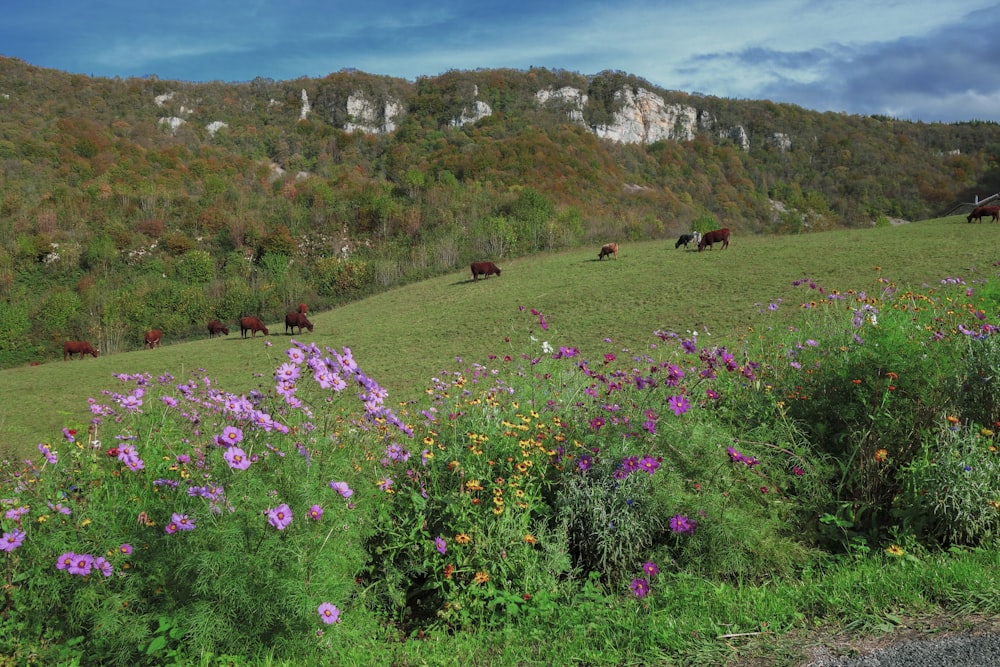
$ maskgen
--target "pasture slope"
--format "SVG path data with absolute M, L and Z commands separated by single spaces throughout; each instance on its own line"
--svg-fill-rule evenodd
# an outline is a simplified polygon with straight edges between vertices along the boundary
M 758 308 L 778 299 L 797 304 L 810 296 L 790 283 L 805 276 L 830 289 L 872 289 L 878 265 L 881 275 L 902 286 L 936 282 L 947 276 L 996 279 L 1000 225 L 979 224 L 971 238 L 964 215 L 889 227 L 776 237 L 733 234 L 729 250 L 674 249 L 674 241 L 621 242 L 619 262 L 598 262 L 596 246 L 499 262 L 503 276 L 473 282 L 467 266 L 448 274 L 394 290 L 326 312 L 311 313 L 315 331 L 294 337 L 331 347 L 350 347 L 362 368 L 390 391 L 390 403 L 417 397 L 436 372 L 455 368 L 457 356 L 467 362 L 486 361 L 488 354 L 521 354 L 527 341 L 526 328 L 536 321 L 518 312 L 521 306 L 542 311 L 551 325 L 548 331 L 533 330 L 539 339 L 580 348 L 584 354 L 604 348 L 600 339 L 611 338 L 621 349 L 642 350 L 653 342 L 653 330 L 698 331 L 722 342 L 744 335 L 756 320 Z M 201 368 L 223 389 L 240 393 L 271 386 L 271 373 L 283 359 L 288 339 L 280 323 L 265 322 L 273 334 L 242 341 L 237 323 L 228 323 L 233 335 L 172 345 L 167 335 L 161 348 L 0 371 L 0 389 L 7 399 L 0 404 L 0 457 L 36 456 L 39 442 L 58 440 L 64 427 L 84 429 L 90 417 L 86 400 L 114 387 L 113 373 L 170 373 L 180 381 Z

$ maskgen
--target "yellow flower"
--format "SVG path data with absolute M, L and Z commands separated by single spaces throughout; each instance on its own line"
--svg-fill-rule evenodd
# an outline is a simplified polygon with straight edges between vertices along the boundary
M 533 544 L 537 543 L 537 539 L 534 535 L 530 534 L 526 534 L 523 538 L 525 542 L 529 544 Z
M 455 536 L 454 541 L 458 544 L 467 544 L 471 543 L 472 539 L 468 534 L 460 533 Z
M 481 484 L 480 480 L 476 479 L 471 480 L 467 481 L 465 485 L 468 491 L 480 491 L 484 488 Z
M 886 548 L 886 552 L 890 555 L 898 557 L 905 554 L 905 550 L 901 547 L 895 544 Z
M 982 428 L 981 433 L 983 436 L 990 437 L 994 435 L 994 431 L 986 428 Z
M 91 523 L 92 523 L 92 519 L 87 518 L 82 521 L 80 525 L 81 527 L 85 527 Z
M 885 448 L 876 450 L 874 455 L 874 459 L 878 462 L 885 462 L 888 458 L 888 452 Z
M 484 571 L 480 571 L 475 574 L 473 581 L 477 584 L 483 584 L 489 581 L 490 577 L 488 573 Z
M 37 518 L 37 522 L 42 523 L 46 522 L 49 518 L 49 515 L 45 514 L 47 515 L 42 515 Z

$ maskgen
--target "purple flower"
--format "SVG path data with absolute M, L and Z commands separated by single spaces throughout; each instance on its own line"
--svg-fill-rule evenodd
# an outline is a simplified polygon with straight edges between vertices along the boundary
M 44 458 L 51 464 L 55 465 L 58 461 L 57 454 L 51 450 L 48 444 L 44 443 L 40 443 L 38 446 L 39 451 L 43 454 Z
M 447 550 L 446 542 L 441 536 L 434 538 L 435 548 L 438 553 L 442 555 L 446 554 Z
M 346 482 L 331 481 L 329 484 L 331 488 L 338 492 L 342 497 L 347 498 L 351 497 L 353 495 L 353 491 Z
M 25 532 L 15 528 L 13 531 L 4 533 L 0 538 L 0 551 L 10 552 L 19 547 L 24 541 L 26 534 Z
M 277 529 L 282 530 L 286 528 L 292 522 L 292 514 L 291 510 L 287 504 L 284 503 L 274 508 L 267 510 L 268 522 Z
M 660 462 L 656 458 L 646 454 L 639 462 L 639 469 L 640 469 L 652 474 L 660 467 Z
M 580 470 L 585 472 L 591 468 L 593 464 L 593 456 L 586 454 L 580 456 L 577 464 L 579 469 Z
M 68 573 L 84 576 L 88 575 L 93 567 L 94 563 L 94 558 L 88 554 L 74 554 L 74 557 L 67 569 Z
M 321 506 L 317 504 L 315 504 L 310 507 L 309 513 L 309 517 L 315 521 L 319 521 L 323 515 L 323 510 Z
M 77 555 L 73 552 L 68 552 L 61 554 L 57 561 L 56 567 L 60 570 L 67 570 L 72 565 Z
M 133 552 L 133 548 L 131 544 L 127 543 L 123 543 L 119 548 L 119 552 L 125 555 L 131 555 Z
M 171 521 L 165 528 L 165 532 L 172 534 L 178 531 L 189 531 L 194 530 L 196 526 L 192 519 L 188 515 L 177 513 L 172 513 Z
M 325 602 L 318 606 L 318 612 L 322 621 L 326 624 L 340 623 L 340 610 L 335 606 L 329 603 Z
M 657 565 L 651 561 L 647 561 L 642 567 L 643 571 L 647 576 L 652 577 L 659 573 L 659 569 Z
M 111 577 L 113 570 L 111 563 L 102 557 L 96 557 L 93 561 L 93 567 L 101 572 L 106 577 Z
M 631 581 L 630 588 L 634 595 L 638 598 L 644 598 L 649 592 L 650 588 L 647 580 L 640 578 L 636 578 Z
M 685 414 L 690 408 L 690 404 L 686 397 L 682 395 L 678 395 L 676 396 L 671 396 L 668 400 L 668 405 L 674 412 L 678 416 Z
M 224 428 L 222 433 L 216 440 L 218 445 L 225 446 L 235 445 L 243 440 L 243 434 L 242 430 L 234 426 L 229 426 Z
M 697 522 L 684 515 L 677 514 L 672 517 L 669 523 L 671 531 L 678 534 L 693 534 L 697 525 Z
M 250 467 L 251 462 L 245 451 L 239 447 L 231 446 L 226 449 L 223 457 L 232 469 L 239 470 L 245 470 Z

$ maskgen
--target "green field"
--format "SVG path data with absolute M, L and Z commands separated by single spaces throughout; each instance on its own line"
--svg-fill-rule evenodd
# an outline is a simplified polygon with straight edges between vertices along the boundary
M 743 335 L 756 319 L 758 306 L 779 299 L 796 303 L 810 297 L 790 283 L 805 276 L 830 289 L 869 289 L 878 274 L 901 285 L 918 285 L 957 275 L 967 280 L 996 275 L 998 225 L 968 225 L 961 216 L 896 226 L 779 237 L 733 235 L 730 249 L 699 252 L 674 248 L 672 241 L 621 243 L 620 260 L 597 261 L 597 248 L 534 256 L 512 261 L 498 261 L 504 275 L 473 283 L 466 269 L 393 290 L 328 312 L 310 313 L 316 330 L 301 337 L 325 347 L 350 347 L 362 368 L 390 391 L 390 401 L 405 401 L 420 392 L 435 373 L 455 366 L 456 356 L 468 363 L 510 351 L 503 340 L 514 331 L 519 306 L 543 311 L 551 326 L 541 337 L 558 346 L 561 334 L 586 353 L 607 347 L 599 342 L 609 337 L 618 347 L 639 350 L 653 342 L 652 332 L 659 329 L 706 331 L 720 339 Z M 87 399 L 115 386 L 112 374 L 146 372 L 185 378 L 193 369 L 204 368 L 227 390 L 244 393 L 270 380 L 257 375 L 271 372 L 286 343 L 283 323 L 269 323 L 271 348 L 262 339 L 242 340 L 231 322 L 229 337 L 174 344 L 167 339 L 159 349 L 0 371 L 0 387 L 7 398 L 0 407 L 0 452 L 5 457 L 23 456 L 43 441 L 55 440 L 63 427 L 81 428 L 88 422 Z

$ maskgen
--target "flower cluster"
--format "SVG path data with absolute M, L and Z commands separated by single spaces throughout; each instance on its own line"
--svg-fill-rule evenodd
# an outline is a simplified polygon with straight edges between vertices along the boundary
M 101 556 L 96 557 L 89 554 L 78 554 L 71 552 L 66 552 L 59 557 L 56 564 L 56 568 L 60 570 L 64 570 L 70 574 L 85 576 L 89 575 L 93 570 L 97 570 L 106 577 L 111 577 L 113 570 L 111 563 Z

